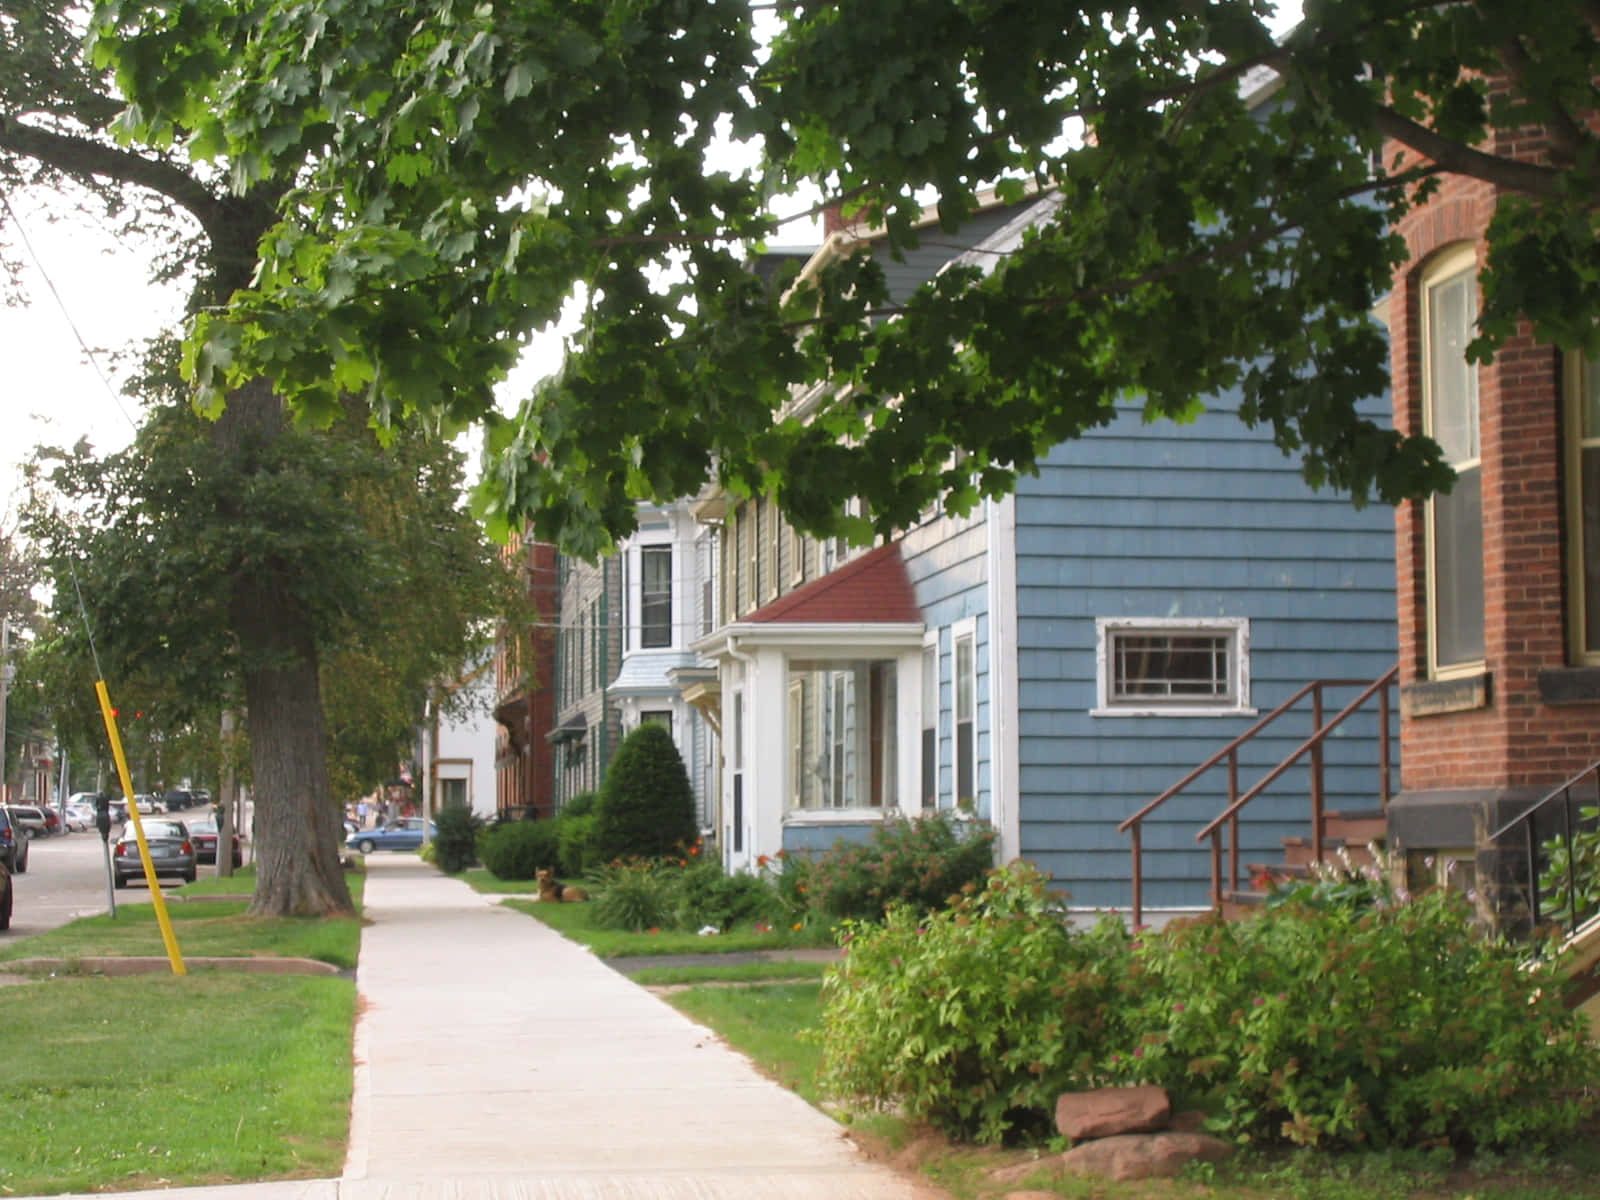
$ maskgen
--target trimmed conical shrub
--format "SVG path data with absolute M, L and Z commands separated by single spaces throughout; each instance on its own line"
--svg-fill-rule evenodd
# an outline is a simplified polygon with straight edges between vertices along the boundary
M 681 854 L 697 837 L 694 797 L 685 766 L 666 726 L 647 721 L 623 739 L 603 783 L 595 809 L 590 861 L 603 863 L 632 856 L 659 858 Z

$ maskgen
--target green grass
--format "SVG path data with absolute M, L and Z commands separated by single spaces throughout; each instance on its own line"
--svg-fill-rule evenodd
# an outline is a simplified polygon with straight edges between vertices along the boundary
M 665 998 L 692 1019 L 715 1030 L 725 1040 L 751 1058 L 767 1074 L 814 1105 L 819 1099 L 816 1081 L 821 1065 L 821 1046 L 808 1032 L 818 1027 L 820 1016 L 820 982 L 738 987 L 698 987 Z
M 748 982 L 806 980 L 819 980 L 830 964 L 822 962 L 794 961 L 775 961 L 735 964 L 717 964 L 702 966 L 654 967 L 629 972 L 629 978 L 642 985 L 657 986 L 700 983 L 709 981 L 730 982 Z
M 457 876 L 478 892 L 486 894 L 508 894 L 513 895 L 536 894 L 539 886 L 537 880 L 503 880 L 486 869 L 479 867 L 468 869 Z
M 216 878 L 205 874 L 212 868 L 201 866 L 201 876 L 195 883 L 183 885 L 178 894 L 183 897 L 225 895 L 252 896 L 255 885 L 255 868 L 253 862 L 237 870 L 229 878 Z M 366 876 L 363 870 L 346 870 L 345 879 L 357 911 L 361 910 Z
M 6 1113 L 5 1152 L 0 1157 L 0 1195 L 48 1194 L 338 1175 L 344 1157 L 352 1076 L 351 1041 L 355 1002 L 354 984 L 340 978 L 270 977 L 205 972 L 182 977 L 66 978 L 5 989 L 6 1039 L 26 1053 L 25 1065 L 0 1073 L 0 1112 Z M 175 1021 L 192 1027 L 175 1033 Z
M 596 928 L 593 920 L 594 906 L 584 903 L 556 904 L 507 898 L 501 903 L 541 920 L 563 935 L 588 946 L 602 958 L 740 952 L 829 946 L 833 943 L 827 935 L 808 929 L 757 933 L 750 930 L 738 930 L 706 937 L 687 931 L 664 931 L 652 934 Z
M 360 918 L 250 918 L 245 916 L 246 900 L 187 903 L 169 901 L 167 908 L 179 950 L 186 957 L 259 955 L 309 958 L 346 968 L 355 967 L 359 950 Z M 0 962 L 31 957 L 74 958 L 89 956 L 166 956 L 166 951 L 152 903 L 119 903 L 116 917 L 106 914 L 79 920 L 54 930 L 8 943 L 0 951 Z

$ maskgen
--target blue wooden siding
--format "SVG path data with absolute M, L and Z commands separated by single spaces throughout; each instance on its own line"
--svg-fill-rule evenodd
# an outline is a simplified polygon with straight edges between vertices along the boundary
M 1184 428 L 1165 422 L 1146 426 L 1132 410 L 1108 427 L 1053 450 L 1038 477 L 1022 480 L 1017 499 L 1018 640 L 1021 848 L 1083 907 L 1124 907 L 1130 902 L 1130 842 L 1115 826 L 1253 723 L 1256 717 L 1096 717 L 1096 618 L 1249 618 L 1250 703 L 1262 716 L 1314 677 L 1378 678 L 1396 659 L 1392 510 L 1379 504 L 1358 512 L 1341 493 L 1313 493 L 1277 449 L 1220 408 Z M 1226 806 L 1227 771 L 1221 766 L 1162 809 L 1145 828 L 1145 905 L 1154 908 L 1205 905 L 1210 877 L 1209 850 L 1195 843 L 1195 833 Z M 1282 836 L 1309 834 L 1307 771 L 1296 767 L 1247 810 L 1241 824 L 1242 862 L 1280 860 Z M 1376 709 L 1353 720 L 1327 744 L 1327 807 L 1369 808 L 1378 802 Z M 1304 740 L 1310 728 L 1309 706 L 1251 744 L 1241 759 L 1240 787 L 1246 790 Z M 1344 706 L 1353 690 L 1329 695 L 1327 716 Z

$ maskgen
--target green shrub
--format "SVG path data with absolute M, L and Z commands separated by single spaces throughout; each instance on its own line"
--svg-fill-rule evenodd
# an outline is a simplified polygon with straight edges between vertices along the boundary
M 559 859 L 556 822 L 549 820 L 511 821 L 489 826 L 479 832 L 476 847 L 478 859 L 498 879 L 509 881 L 532 880 L 540 868 L 556 869 Z
M 588 878 L 591 897 L 591 917 L 596 927 L 636 932 L 673 927 L 677 901 L 677 868 L 654 859 L 633 858 L 614 861 L 590 873 Z
M 589 815 L 594 811 L 598 799 L 597 792 L 587 791 L 572 796 L 561 806 L 557 817 L 577 817 Z
M 566 877 L 581 877 L 593 866 L 591 848 L 595 819 L 592 812 L 573 813 L 568 809 L 563 809 L 555 820 L 560 874 Z
M 440 809 L 434 817 L 435 831 L 432 841 L 434 849 L 434 860 L 442 871 L 452 874 L 458 873 L 473 865 L 476 860 L 476 840 L 483 823 L 467 805 L 451 804 Z
M 806 883 L 809 902 L 829 919 L 879 920 L 892 904 L 905 904 L 924 912 L 940 909 L 969 883 L 980 883 L 993 865 L 995 833 L 987 824 L 940 812 L 913 819 L 887 819 L 866 842 L 851 843 L 843 841 L 812 861 Z
M 694 931 L 709 926 L 725 931 L 736 925 L 751 921 L 780 919 L 783 915 L 773 888 L 763 879 L 747 873 L 727 874 L 717 859 L 698 855 L 678 871 L 677 890 L 676 927 Z
M 1090 933 L 1074 933 L 1062 923 L 1040 872 L 1021 862 L 991 873 L 982 889 L 970 884 L 953 908 L 929 915 L 902 904 L 891 908 L 883 925 L 851 920 L 843 928 L 848 957 L 824 980 L 824 1083 L 834 1094 L 899 1105 L 912 1120 L 924 1120 L 953 1135 L 992 1143 L 1008 1136 L 1045 1133 L 1060 1092 L 1097 1084 L 1096 1065 L 1108 1044 L 1122 1044 L 1115 1001 L 1125 976 L 1130 941 L 1121 923 L 1110 917 Z
M 693 794 L 686 768 L 667 728 L 654 722 L 645 722 L 624 738 L 608 771 L 594 811 L 594 825 L 590 848 L 598 863 L 633 857 L 661 858 L 678 855 L 697 838 Z
M 1477 929 L 1471 905 L 1458 893 L 1438 888 L 1408 903 L 1283 903 L 1245 921 L 1200 920 L 1140 938 L 1125 997 L 1135 1044 L 1107 1061 L 1122 1081 L 1161 1084 L 1181 1102 L 1196 1102 L 1212 1114 L 1212 1128 L 1238 1140 L 1312 1145 L 1394 1147 L 1447 1141 L 1458 1148 L 1537 1147 L 1569 1136 L 1595 1103 L 1581 1094 L 1600 1080 L 1600 1051 L 1585 1041 L 1581 1016 L 1563 1009 L 1560 984 L 1551 967 L 1524 965 L 1528 950 L 1488 939 Z

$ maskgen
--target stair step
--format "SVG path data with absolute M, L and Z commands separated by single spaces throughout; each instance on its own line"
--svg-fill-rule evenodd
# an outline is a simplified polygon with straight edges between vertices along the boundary
M 1234 890 L 1223 893 L 1220 911 L 1223 918 L 1229 920 L 1235 920 L 1247 918 L 1259 912 L 1267 897 L 1266 891 L 1248 890 Z
M 1265 864 L 1251 863 L 1246 866 L 1247 877 L 1253 881 L 1265 876 L 1275 880 L 1306 880 L 1312 877 L 1311 867 L 1307 864 L 1285 863 Z
M 1381 812 L 1366 812 L 1345 811 L 1324 813 L 1323 827 L 1325 836 L 1342 838 L 1349 843 L 1363 847 L 1373 841 L 1384 842 L 1387 838 L 1387 817 Z
M 1342 849 L 1352 865 L 1358 867 L 1370 865 L 1375 861 L 1365 842 L 1351 843 L 1345 838 L 1324 836 L 1323 841 L 1323 857 L 1326 862 L 1336 865 L 1343 865 L 1343 858 L 1339 853 Z M 1290 865 L 1304 866 L 1313 863 L 1312 839 L 1308 837 L 1291 837 L 1282 839 L 1285 850 L 1285 862 Z

